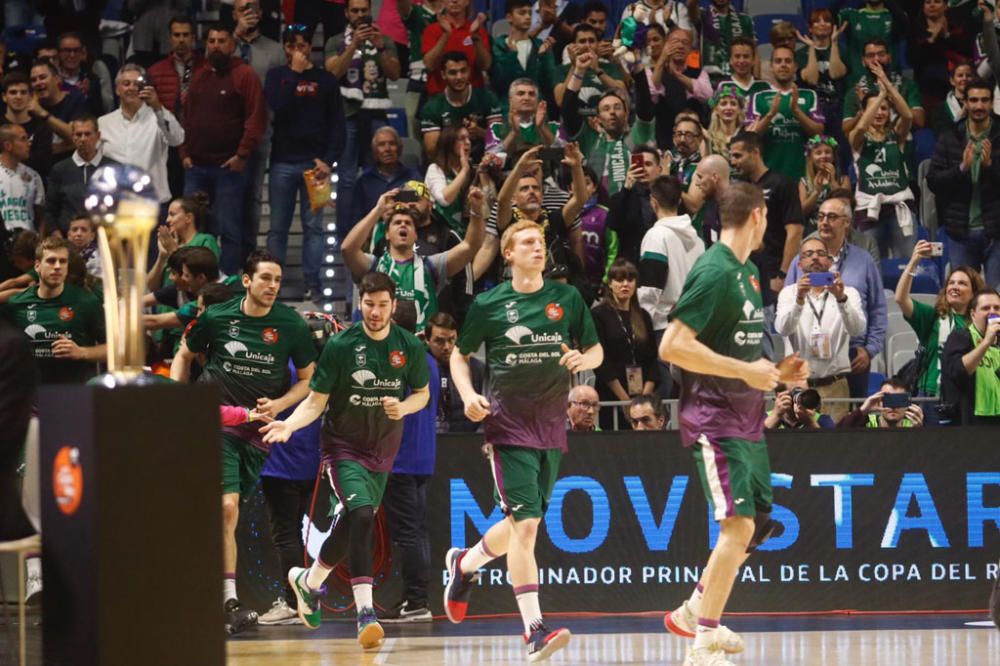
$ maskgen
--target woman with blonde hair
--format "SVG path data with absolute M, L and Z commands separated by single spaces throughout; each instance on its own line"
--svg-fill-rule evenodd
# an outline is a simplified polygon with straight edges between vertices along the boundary
M 807 235 L 818 228 L 815 217 L 821 205 L 828 197 L 831 191 L 839 189 L 850 189 L 850 179 L 845 175 L 840 173 L 837 161 L 838 142 L 833 136 L 817 135 L 810 138 L 806 145 L 806 162 L 805 175 L 799 182 L 799 195 L 802 211 L 806 221 L 806 228 L 803 233 Z
M 746 106 L 746 98 L 742 91 L 735 85 L 723 83 L 708 102 L 712 112 L 707 134 L 709 154 L 719 155 L 730 161 L 729 143 L 733 136 L 743 128 Z

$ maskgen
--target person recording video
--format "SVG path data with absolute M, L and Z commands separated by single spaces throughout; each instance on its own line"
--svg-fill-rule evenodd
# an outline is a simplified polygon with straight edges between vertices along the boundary
M 833 419 L 828 415 L 821 413 L 822 399 L 819 392 L 815 389 L 794 388 L 789 390 L 781 390 L 777 394 L 774 408 L 767 415 L 765 419 L 765 428 L 769 430 L 776 429 L 831 429 L 835 427 Z
M 946 341 L 942 356 L 942 405 L 953 412 L 951 421 L 965 425 L 980 425 L 1000 423 L 1000 294 L 994 289 L 987 288 L 980 291 L 974 296 L 970 308 L 972 320 L 967 327 L 954 330 Z
M 863 427 L 872 428 L 910 428 L 923 426 L 924 416 L 920 406 L 912 402 L 910 394 L 904 383 L 894 378 L 883 381 L 879 391 L 866 398 L 861 407 L 852 411 L 837 423 L 837 428 Z

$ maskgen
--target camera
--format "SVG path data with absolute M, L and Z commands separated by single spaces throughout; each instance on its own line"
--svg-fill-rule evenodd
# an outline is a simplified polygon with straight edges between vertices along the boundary
M 791 396 L 793 403 L 804 409 L 815 410 L 819 408 L 821 404 L 821 398 L 819 393 L 814 389 L 793 388 L 791 392 Z

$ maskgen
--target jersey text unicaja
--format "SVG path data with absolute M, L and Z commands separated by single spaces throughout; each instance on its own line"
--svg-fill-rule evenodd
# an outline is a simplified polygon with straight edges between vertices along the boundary
M 518 293 L 508 281 L 477 297 L 470 309 L 457 343 L 460 354 L 473 354 L 485 341 L 489 378 L 487 390 L 491 411 L 485 422 L 486 441 L 491 444 L 520 446 L 539 449 L 566 448 L 566 430 L 565 423 L 569 386 L 569 372 L 558 363 L 563 354 L 562 345 L 583 350 L 599 342 L 591 315 L 576 288 L 546 280 L 542 289 L 532 293 Z

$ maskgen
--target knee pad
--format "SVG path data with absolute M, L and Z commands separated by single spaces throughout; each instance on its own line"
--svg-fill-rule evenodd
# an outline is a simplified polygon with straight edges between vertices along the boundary
M 771 513 L 759 513 L 754 517 L 755 528 L 754 533 L 747 547 L 746 552 L 750 553 L 757 549 L 763 543 L 773 536 L 780 536 L 784 529 L 782 524 L 771 519 Z

